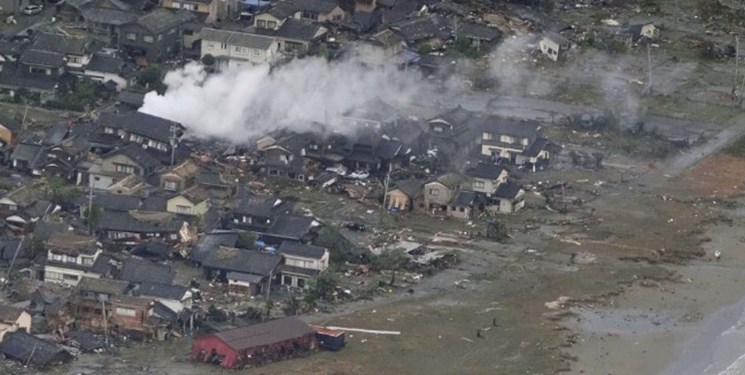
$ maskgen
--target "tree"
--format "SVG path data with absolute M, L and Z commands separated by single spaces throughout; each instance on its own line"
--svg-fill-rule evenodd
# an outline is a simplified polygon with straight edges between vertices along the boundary
M 405 265 L 408 259 L 403 250 L 398 248 L 388 249 L 373 257 L 371 264 L 373 269 L 379 272 L 385 270 L 391 271 L 391 278 L 389 285 L 393 286 L 395 284 L 396 272 L 402 269 Z
M 210 54 L 205 54 L 207 55 L 203 56 L 201 60 L 203 64 L 204 65 L 208 67 L 213 67 L 216 62 L 216 60 L 214 56 Z
M 98 227 L 102 213 L 101 208 L 95 205 L 86 208 L 83 214 L 84 216 L 84 221 L 85 225 L 89 227 L 91 230 L 95 231 Z
M 163 78 L 163 73 L 161 69 L 155 66 L 151 66 L 143 70 L 138 79 L 139 84 L 143 86 L 147 89 L 151 89 L 156 91 L 160 94 L 165 93 L 166 87 L 162 82 Z
M 340 275 L 332 270 L 326 270 L 319 274 L 314 281 L 309 294 L 311 294 L 315 297 L 309 305 L 315 305 L 315 299 L 331 300 L 339 283 Z M 306 298 L 306 302 L 309 302 Z
M 314 243 L 317 246 L 323 247 L 329 250 L 330 254 L 330 261 L 335 264 L 343 264 L 348 261 L 351 261 L 354 253 L 355 245 L 345 237 L 335 228 L 327 226 L 320 230 L 317 237 L 315 238 Z
M 31 253 L 33 257 L 42 256 L 46 257 L 46 249 L 45 245 L 44 240 L 38 237 L 33 237 L 27 246 Z
M 256 234 L 251 232 L 243 232 L 239 234 L 239 247 L 250 249 L 255 249 L 258 238 Z
M 271 318 L 271 313 L 274 306 L 275 305 L 274 301 L 270 300 L 267 300 L 265 304 L 265 306 L 264 319 L 268 319 Z
M 49 180 L 47 187 L 47 197 L 52 203 L 64 207 L 72 206 L 80 195 L 80 191 L 74 186 L 68 184 L 61 178 L 54 177 Z

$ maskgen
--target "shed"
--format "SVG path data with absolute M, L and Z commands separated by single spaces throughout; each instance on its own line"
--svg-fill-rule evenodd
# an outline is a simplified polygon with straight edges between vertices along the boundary
M 314 330 L 307 324 L 296 317 L 288 317 L 254 325 L 216 333 L 200 337 L 194 340 L 192 351 L 192 358 L 198 362 L 219 363 L 222 367 L 234 369 L 290 358 L 317 349 L 317 343 Z

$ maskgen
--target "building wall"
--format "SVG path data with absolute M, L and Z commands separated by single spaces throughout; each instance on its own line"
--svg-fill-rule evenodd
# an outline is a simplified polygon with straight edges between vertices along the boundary
M 138 330 L 144 328 L 144 321 L 149 316 L 150 310 L 141 306 L 132 306 L 130 305 L 113 303 L 112 308 L 111 317 L 112 323 L 119 325 L 128 329 Z M 129 315 L 133 312 L 134 316 Z
M 180 195 L 173 197 L 167 201 L 167 210 L 168 212 L 200 216 L 206 213 L 209 207 L 208 200 L 205 201 L 198 204 L 193 203 L 184 197 Z M 179 206 L 189 207 L 189 211 L 179 211 Z
M 396 189 L 389 192 L 387 197 L 388 201 L 388 209 L 394 208 L 400 210 L 405 210 L 410 208 L 411 203 L 409 197 L 399 189 Z
M 13 143 L 13 133 L 7 128 L 1 124 L 0 125 L 0 141 L 2 141 L 5 145 L 9 145 Z
M 247 62 L 253 64 L 263 64 L 271 62 L 275 57 L 275 52 L 279 47 L 279 43 L 275 40 L 268 49 L 264 50 L 244 47 L 221 43 L 216 41 L 203 40 L 201 47 L 201 58 L 208 54 L 217 58 L 220 57 L 226 58 L 240 62 Z
M 317 22 L 323 23 L 329 21 L 342 21 L 346 17 L 346 13 L 341 9 L 342 8 L 338 6 L 330 12 L 325 14 L 319 14 L 317 18 Z
M 329 257 L 329 253 L 327 250 L 321 258 L 322 259 L 317 259 L 301 257 L 293 255 L 289 255 L 283 254 L 285 261 L 285 265 L 303 268 L 312 270 L 325 271 L 328 267 Z
M 19 330 L 23 330 L 27 333 L 30 333 L 32 318 L 30 314 L 24 311 L 23 311 L 15 322 L 11 324 L 4 323 L 0 323 L 0 341 L 1 343 L 6 333 L 15 332 Z
M 473 178 L 473 191 L 488 194 L 493 194 L 496 190 L 499 185 L 505 181 L 498 179 L 496 180 L 492 180 L 480 178 Z
M 471 218 L 472 209 L 469 207 L 463 207 L 450 206 L 448 210 L 448 216 L 466 220 Z M 461 212 L 461 207 L 464 210 L 462 211 Z
M 283 21 L 284 20 L 280 20 L 268 13 L 265 13 L 254 16 L 254 26 L 263 28 L 276 29 L 280 27 Z
M 181 31 L 179 27 L 175 27 L 155 36 L 137 24 L 133 24 L 122 27 L 119 39 L 121 46 L 143 51 L 148 60 L 153 61 L 161 60 L 167 57 L 174 52 L 182 43 Z M 148 37 L 152 38 L 152 41 L 145 41 Z
M 449 188 L 438 182 L 433 182 L 425 184 L 424 195 L 426 208 L 429 209 L 429 205 L 436 205 L 447 206 L 450 201 L 451 201 L 453 193 Z
M 75 269 L 65 268 L 61 265 L 50 265 L 48 264 L 44 266 L 44 281 L 47 282 L 75 286 L 77 285 L 82 277 L 89 277 L 100 278 L 101 275 L 80 270 Z
M 102 171 L 112 173 L 126 173 L 117 170 L 117 165 L 123 165 L 130 166 L 135 168 L 135 174 L 142 176 L 144 176 L 145 172 L 140 165 L 126 156 L 121 154 L 118 154 L 103 160 L 101 167 Z
M 542 53 L 554 61 L 558 61 L 562 53 L 560 45 L 549 38 L 543 37 L 539 43 L 539 46 Z

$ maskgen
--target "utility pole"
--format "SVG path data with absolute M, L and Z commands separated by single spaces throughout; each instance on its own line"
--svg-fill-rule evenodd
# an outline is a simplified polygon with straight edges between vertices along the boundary
M 103 298 L 100 299 L 101 305 L 102 315 L 104 328 L 105 340 L 105 344 L 107 345 L 109 344 L 109 340 L 108 325 L 106 311 L 105 302 Z
M 89 174 L 89 189 L 88 204 L 87 211 L 88 209 L 87 220 L 87 224 L 88 232 L 91 233 L 91 222 L 93 203 L 93 180 Z
M 391 172 L 392 167 L 389 163 L 389 166 L 386 177 L 384 185 L 384 194 L 382 206 L 380 213 L 379 221 L 381 226 L 383 223 L 383 217 L 384 213 L 387 209 L 386 206 L 388 189 L 389 189 L 390 174 Z
M 23 244 L 25 237 L 22 237 L 16 249 L 13 257 L 9 266 L 6 277 L 6 281 L 3 287 L 4 289 L 8 285 L 10 281 L 10 277 L 12 269 L 17 258 L 17 256 Z
M 25 130 L 26 130 L 26 120 L 29 107 L 29 106 L 30 105 L 26 104 L 22 121 L 22 129 Z
M 649 43 L 647 43 L 648 71 L 648 78 L 647 93 L 648 95 L 652 95 L 652 88 L 653 82 L 652 67 L 651 52 L 651 48 Z
M 740 94 L 739 91 L 739 74 L 738 70 L 739 64 L 739 35 L 735 34 L 736 46 L 735 69 L 735 85 L 733 89 L 732 98 L 733 100 L 737 100 Z
M 171 133 L 170 139 L 171 153 L 171 165 L 172 167 L 175 163 L 175 154 L 178 143 L 176 135 L 176 131 L 177 131 L 176 127 L 172 125 L 170 129 Z

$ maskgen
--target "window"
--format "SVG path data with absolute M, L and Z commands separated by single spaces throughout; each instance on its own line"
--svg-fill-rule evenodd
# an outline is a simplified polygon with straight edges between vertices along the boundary
M 297 286 L 300 288 L 304 288 L 305 286 L 305 280 L 301 278 L 298 278 L 297 281 Z
M 191 214 L 192 210 L 190 206 L 177 205 L 176 208 L 176 212 L 180 214 Z
M 267 28 L 267 24 L 266 20 L 257 20 L 257 27 L 263 28 Z
M 178 190 L 177 183 L 173 181 L 165 181 L 164 185 L 164 189 L 170 191 L 174 191 Z
M 253 50 L 253 55 L 257 56 L 261 56 L 262 55 L 262 51 L 257 49 Z
M 135 134 L 131 134 L 130 137 L 130 139 L 132 142 L 143 143 L 144 139 L 143 137 Z
M 180 9 L 181 7 L 181 3 L 175 1 L 171 3 L 173 4 L 172 5 L 171 7 L 175 9 Z
M 115 310 L 116 314 L 121 316 L 134 317 L 136 316 L 136 310 L 129 308 L 117 307 Z
M 47 271 L 46 271 L 44 276 L 45 280 L 62 280 L 62 274 L 57 272 Z
M 79 276 L 75 275 L 65 274 L 63 274 L 63 280 L 76 281 L 79 279 Z
M 8 207 L 9 211 L 17 211 L 18 207 L 17 205 L 9 205 Z
M 121 173 L 133 174 L 136 173 L 136 168 L 129 165 L 117 164 L 115 165 L 116 169 L 116 172 Z
M 478 188 L 483 189 L 485 186 L 485 182 L 483 181 L 475 180 L 474 183 L 474 188 Z
M 82 63 L 82 58 L 78 56 L 68 56 L 68 62 L 71 63 L 78 64 Z
M 137 35 L 134 33 L 127 33 L 126 38 L 129 40 L 135 40 L 137 39 Z
M 242 52 L 242 48 L 240 46 L 236 46 L 235 48 L 235 52 L 241 53 Z
M 284 277 L 283 275 L 283 284 L 286 285 L 292 285 L 292 278 L 289 276 L 285 275 Z
M 429 195 L 434 196 L 439 196 L 439 190 L 435 189 L 429 189 Z
M 196 10 L 196 8 L 194 4 L 182 4 L 182 9 L 190 10 L 192 11 Z
M 221 43 L 221 49 L 223 49 L 223 50 L 227 49 L 227 43 Z
M 145 35 L 143 38 L 143 41 L 147 43 L 152 43 L 154 40 L 153 36 L 149 35 Z
M 273 29 L 277 27 L 277 22 L 273 21 L 268 21 L 267 23 L 267 27 L 271 29 Z
M 107 134 L 114 134 L 115 132 L 113 128 L 109 127 L 105 127 L 104 129 L 104 133 Z

